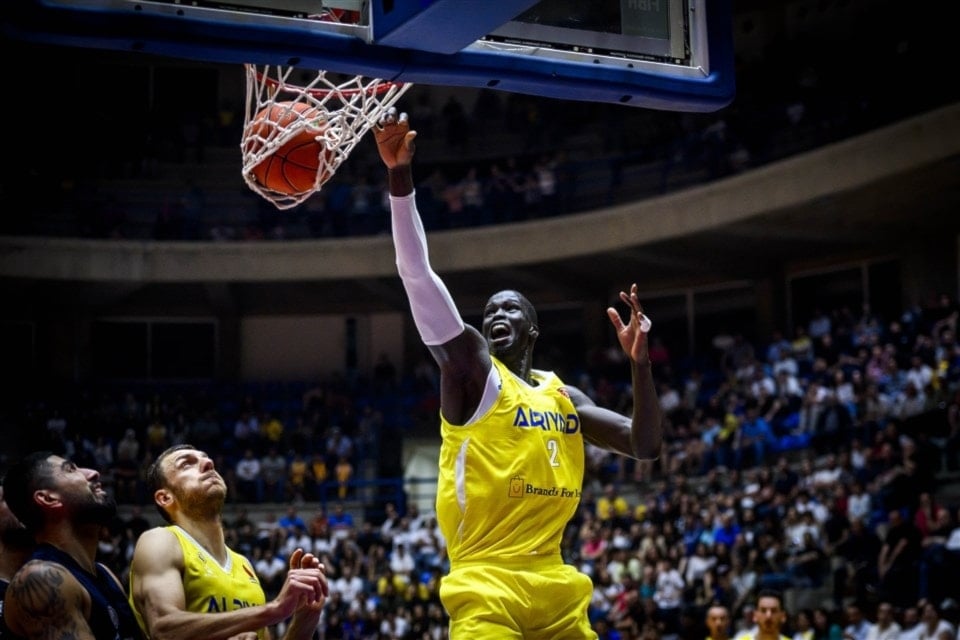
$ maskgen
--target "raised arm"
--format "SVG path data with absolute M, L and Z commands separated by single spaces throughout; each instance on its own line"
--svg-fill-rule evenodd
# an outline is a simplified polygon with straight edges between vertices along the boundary
M 486 344 L 479 332 L 465 324 L 446 286 L 430 265 L 425 231 L 416 206 L 411 165 L 415 149 L 414 142 L 417 132 L 410 130 L 406 114 L 397 115 L 396 110 L 391 108 L 374 130 L 379 153 L 388 171 L 393 239 L 399 276 L 406 292 L 414 321 L 422 340 L 440 366 L 442 374 L 441 405 L 445 418 L 459 424 L 468 417 L 478 405 L 486 376 L 492 366 Z
M 182 550 L 174 534 L 163 528 L 156 528 L 143 533 L 138 540 L 131 565 L 131 598 L 135 607 L 140 613 L 148 635 L 154 640 L 180 640 L 184 638 L 204 638 L 210 640 L 224 640 L 248 632 L 269 627 L 289 618 L 298 608 L 322 603 L 326 593 L 326 582 L 319 568 L 290 570 L 278 598 L 263 605 L 212 614 L 187 611 L 182 576 L 184 561 Z M 305 632 L 300 624 L 301 633 L 296 638 L 309 638 L 313 630 Z M 318 607 L 313 606 L 314 623 L 319 617 Z
M 14 634 L 27 640 L 41 640 L 56 638 L 71 638 L 77 640 L 97 640 L 88 623 L 91 603 L 89 594 L 69 571 L 60 565 L 44 561 L 34 560 L 23 566 L 14 576 L 8 586 L 3 604 L 3 613 L 7 626 Z
M 584 437 L 588 442 L 605 449 L 638 459 L 655 459 L 659 456 L 662 442 L 661 412 L 652 374 L 648 351 L 647 334 L 651 327 L 650 321 L 643 313 L 637 294 L 637 285 L 633 283 L 629 294 L 621 291 L 620 298 L 630 309 L 629 321 L 624 323 L 618 311 L 613 306 L 606 310 L 616 331 L 621 347 L 630 360 L 633 398 L 632 414 L 629 418 L 611 410 L 598 406 L 584 393 L 574 387 L 567 387 L 580 416 Z
M 282 640 L 311 640 L 318 626 L 326 599 L 329 594 L 329 586 L 326 579 L 324 565 L 311 553 L 305 553 L 301 548 L 297 548 L 289 557 L 289 569 L 292 574 L 296 570 L 315 570 L 321 572 L 321 597 L 317 598 L 309 597 L 301 597 L 284 635 Z M 289 581 L 291 577 L 289 573 L 286 581 Z

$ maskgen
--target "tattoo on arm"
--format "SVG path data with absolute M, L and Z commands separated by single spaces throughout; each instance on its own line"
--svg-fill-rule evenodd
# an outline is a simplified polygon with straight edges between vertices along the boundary
M 18 573 L 8 587 L 8 596 L 13 595 L 19 605 L 20 613 L 20 625 L 30 639 L 55 640 L 78 640 L 91 637 L 84 618 L 84 603 L 81 593 L 70 594 L 66 586 L 66 578 L 63 570 L 45 563 L 39 563 Z

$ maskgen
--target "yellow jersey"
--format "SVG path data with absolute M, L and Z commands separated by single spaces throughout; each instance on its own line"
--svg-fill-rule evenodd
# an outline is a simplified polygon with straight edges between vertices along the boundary
M 464 426 L 451 425 L 441 416 L 441 445 L 436 509 L 439 525 L 446 541 L 451 566 L 479 561 L 494 563 L 538 556 L 556 556 L 560 562 L 560 543 L 566 525 L 575 513 L 581 498 L 585 459 L 579 416 L 561 380 L 553 372 L 533 371 L 534 386 L 519 378 L 497 359 L 492 358 L 500 380 L 498 396 L 492 407 L 476 420 Z
M 266 604 L 265 595 L 254 568 L 246 557 L 228 548 L 228 559 L 225 565 L 220 565 L 218 561 L 184 530 L 177 525 L 165 527 L 177 537 L 183 554 L 184 564 L 182 579 L 187 611 L 198 613 L 214 613 L 237 610 L 247 607 Z M 131 569 L 129 599 L 140 627 L 149 638 L 145 625 L 132 597 L 136 575 Z M 258 630 L 258 638 L 266 638 L 265 629 Z

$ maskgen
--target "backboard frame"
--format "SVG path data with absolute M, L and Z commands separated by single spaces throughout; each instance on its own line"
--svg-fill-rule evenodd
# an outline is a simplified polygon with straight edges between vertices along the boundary
M 675 47 L 662 59 L 590 47 L 557 48 L 528 40 L 509 22 L 453 54 L 383 45 L 373 41 L 375 28 L 368 0 L 315 0 L 315 6 L 357 2 L 364 7 L 365 22 L 354 24 L 323 22 L 309 18 L 296 7 L 309 7 L 312 0 L 285 0 L 270 5 L 289 8 L 268 14 L 255 10 L 256 0 L 235 0 L 251 4 L 250 10 L 218 8 L 229 0 L 195 0 L 186 5 L 177 0 L 4 0 L 2 27 L 4 37 L 52 44 L 136 52 L 221 63 L 279 64 L 314 69 L 325 69 L 407 83 L 485 88 L 569 100 L 610 103 L 668 111 L 713 112 L 730 104 L 735 92 L 730 0 L 664 0 L 676 7 L 679 2 L 689 13 L 689 60 L 679 65 L 670 60 L 678 53 Z M 456 0 L 434 0 L 429 8 L 449 22 L 457 9 Z M 503 11 L 503 3 L 510 2 L 522 9 L 532 4 L 531 0 L 499 0 L 493 3 Z M 424 33 L 435 33 L 424 26 Z

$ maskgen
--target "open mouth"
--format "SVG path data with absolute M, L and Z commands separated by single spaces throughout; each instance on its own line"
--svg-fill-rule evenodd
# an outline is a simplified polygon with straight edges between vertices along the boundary
M 510 338 L 512 332 L 509 324 L 503 322 L 499 322 L 491 325 L 489 332 L 489 337 L 491 342 L 500 342 Z

